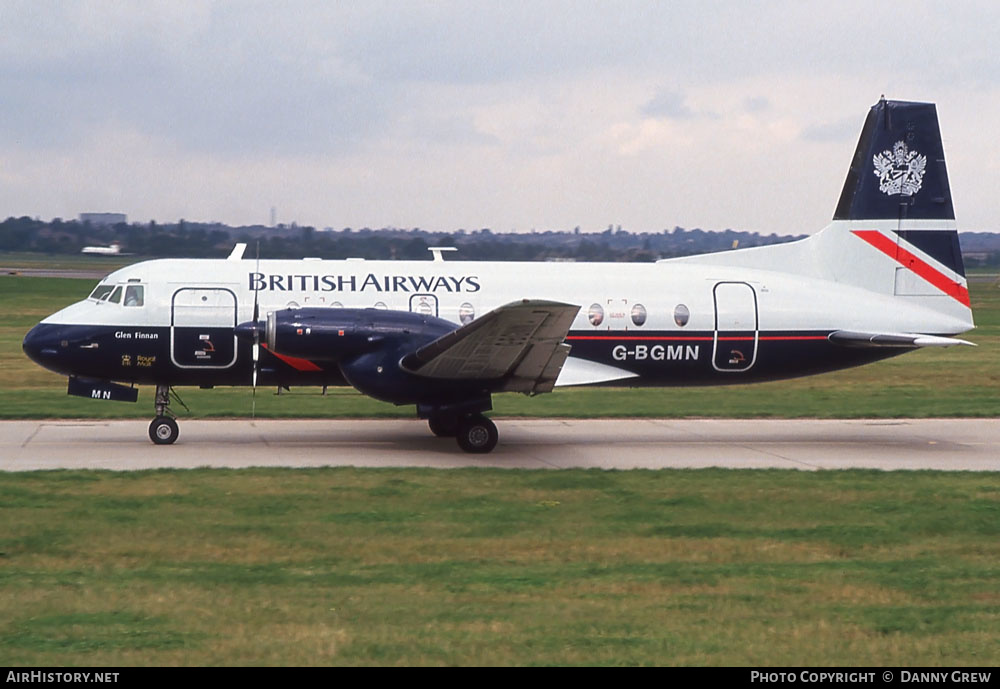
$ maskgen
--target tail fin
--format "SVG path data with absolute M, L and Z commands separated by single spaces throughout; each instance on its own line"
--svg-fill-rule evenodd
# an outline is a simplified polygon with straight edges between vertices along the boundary
M 873 106 L 867 116 L 832 223 L 820 232 L 797 242 L 675 259 L 667 261 L 763 269 L 803 275 L 856 287 L 900 300 L 907 305 L 934 312 L 947 322 L 937 332 L 955 334 L 973 328 L 968 289 L 959 243 L 936 109 L 934 104 L 881 100 Z
M 869 111 L 834 217 L 834 221 L 895 221 L 898 225 L 893 231 L 897 237 L 895 244 L 904 251 L 909 243 L 964 278 L 965 272 L 959 244 L 954 212 L 935 104 L 892 101 L 882 99 Z M 946 223 L 936 223 L 934 228 L 918 228 L 907 222 L 916 220 L 951 221 Z
M 839 281 L 899 298 L 906 303 L 949 316 L 971 329 L 973 321 L 936 109 L 933 104 L 881 100 L 870 109 L 831 225 L 815 237 L 819 254 Z
M 869 111 L 833 220 L 895 220 L 918 219 L 955 220 L 935 104 L 890 101 L 883 98 Z

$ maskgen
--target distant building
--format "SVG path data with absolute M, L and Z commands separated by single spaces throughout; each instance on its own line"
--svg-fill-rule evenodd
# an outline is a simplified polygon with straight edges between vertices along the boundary
M 89 222 L 93 225 L 104 226 L 115 225 L 121 223 L 127 223 L 127 215 L 122 213 L 80 213 L 79 218 L 81 223 Z

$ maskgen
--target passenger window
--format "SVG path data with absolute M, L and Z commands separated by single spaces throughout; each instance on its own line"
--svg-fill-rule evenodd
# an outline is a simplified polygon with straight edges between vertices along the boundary
M 124 305 L 140 307 L 144 305 L 144 287 L 140 285 L 131 285 L 126 288 Z
M 604 309 L 599 303 L 595 303 L 590 306 L 588 313 L 588 318 L 592 325 L 596 327 L 601 325 L 604 319 Z
M 637 326 L 643 326 L 647 319 L 647 312 L 644 306 L 640 304 L 636 304 L 632 307 L 631 314 L 631 321 Z
M 690 316 L 690 312 L 687 306 L 683 304 L 679 304 L 675 307 L 674 316 L 675 323 L 680 327 L 684 327 L 688 323 Z
M 93 291 L 89 297 L 98 300 L 103 300 L 111 293 L 113 286 L 111 285 L 99 284 Z
M 464 302 L 459 309 L 459 314 L 460 322 L 464 325 L 470 323 L 475 317 L 475 310 L 472 304 L 468 302 Z
M 122 294 L 122 286 L 114 287 L 114 290 L 108 299 L 109 302 L 114 303 L 120 303 Z

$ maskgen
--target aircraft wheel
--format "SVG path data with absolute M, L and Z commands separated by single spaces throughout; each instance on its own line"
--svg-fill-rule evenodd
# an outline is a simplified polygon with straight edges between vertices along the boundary
M 474 415 L 463 420 L 459 425 L 456 438 L 461 449 L 468 453 L 485 454 L 493 450 L 498 440 L 498 432 L 494 423 L 487 417 L 480 415 Z
M 151 423 L 149 427 L 149 436 L 154 444 L 163 445 L 171 444 L 175 442 L 179 434 L 178 424 L 172 418 L 165 416 L 157 416 Z
M 458 419 L 448 416 L 433 416 L 428 419 L 428 424 L 431 431 L 436 437 L 455 437 L 458 430 Z

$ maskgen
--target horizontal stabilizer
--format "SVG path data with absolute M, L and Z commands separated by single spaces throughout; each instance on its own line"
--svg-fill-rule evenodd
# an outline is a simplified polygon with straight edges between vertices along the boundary
M 551 391 L 571 348 L 563 342 L 579 310 L 579 306 L 547 301 L 526 299 L 503 306 L 460 328 L 441 337 L 404 358 L 402 366 L 414 374 L 439 379 L 499 381 L 491 387 L 492 391 L 512 391 L 538 393 Z
M 958 345 L 976 346 L 973 343 L 959 339 L 924 334 L 856 332 L 852 331 L 837 331 L 829 335 L 829 340 L 836 344 L 853 347 L 898 347 L 909 348 L 932 347 L 948 347 Z

